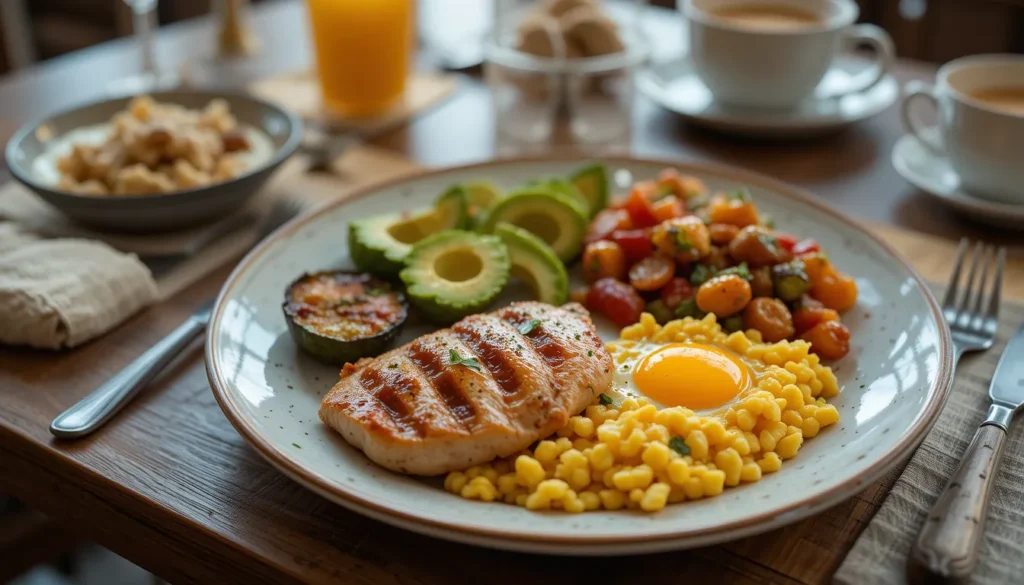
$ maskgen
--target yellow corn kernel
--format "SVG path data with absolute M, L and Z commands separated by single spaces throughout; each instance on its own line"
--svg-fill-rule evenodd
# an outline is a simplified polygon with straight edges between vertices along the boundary
M 617 446 L 620 440 L 620 429 L 617 423 L 611 423 L 605 422 L 597 428 L 597 437 L 600 442 L 609 445 L 615 445 Z
M 782 384 L 777 379 L 770 377 L 766 377 L 761 380 L 758 385 L 762 389 L 769 392 L 774 396 L 778 397 L 782 397 Z
M 499 490 L 504 494 L 513 494 L 518 490 L 519 486 L 518 480 L 515 473 L 507 473 L 507 474 L 500 475 L 496 484 Z
M 603 489 L 598 492 L 598 495 L 604 508 L 610 510 L 617 510 L 626 505 L 627 496 L 622 492 L 612 489 Z
M 761 451 L 760 444 L 757 436 L 751 432 L 744 432 L 743 435 L 746 441 L 749 446 L 750 453 L 756 453 Z
M 725 485 L 734 486 L 739 484 L 743 463 L 740 455 L 735 449 L 729 448 L 718 452 L 715 457 L 715 463 L 718 468 L 725 473 Z
M 534 456 L 540 463 L 549 463 L 554 461 L 556 457 L 560 454 L 560 450 L 554 441 L 546 440 L 541 440 L 534 450 Z
M 484 470 L 482 466 L 473 466 L 468 468 L 465 472 L 466 477 L 471 480 L 482 475 Z
M 801 427 L 801 433 L 806 438 L 813 438 L 819 433 L 820 425 L 816 418 L 810 418 L 803 421 Z
M 460 495 L 465 498 L 470 499 L 478 499 L 489 503 L 498 497 L 498 489 L 485 477 L 479 476 L 470 480 L 468 484 L 462 488 Z
M 740 403 L 740 407 L 746 410 L 752 415 L 757 416 L 762 413 L 766 405 L 766 401 L 760 396 L 753 395 L 746 398 Z
M 678 486 L 683 486 L 690 477 L 690 469 L 688 464 L 682 459 L 674 459 L 667 464 L 666 471 L 671 481 Z
M 639 454 L 644 445 L 647 440 L 645 433 L 639 429 L 634 429 L 627 439 L 620 444 L 619 450 L 622 455 L 627 457 Z
M 515 496 L 515 504 L 520 507 L 527 507 L 527 502 L 529 495 L 527 494 L 520 494 Z
M 557 449 L 559 454 L 572 448 L 572 441 L 565 437 L 561 437 L 555 441 Z
M 594 421 L 588 418 L 576 416 L 571 418 L 575 419 L 573 423 L 573 429 L 576 435 L 582 438 L 590 438 L 594 433 L 595 428 L 594 425 Z
M 562 500 L 562 506 L 565 511 L 571 513 L 582 513 L 586 508 L 584 503 L 577 495 L 574 491 L 570 490 Z
M 709 444 L 719 445 L 725 442 L 726 438 L 726 431 L 724 426 L 721 421 L 715 418 L 707 420 L 702 426 L 702 429 L 707 438 Z
M 595 510 L 601 507 L 602 503 L 598 494 L 590 491 L 584 491 L 579 494 L 579 500 L 583 503 L 585 510 Z
M 795 410 L 787 410 L 782 414 L 781 421 L 787 425 L 796 426 L 801 426 L 804 420 L 802 416 Z
M 766 406 L 762 411 L 761 416 L 767 420 L 772 421 L 777 421 L 781 420 L 782 408 L 778 402 L 780 401 L 785 403 L 785 399 L 779 399 L 779 401 L 773 400 L 766 400 Z
M 541 482 L 537 487 L 535 493 L 540 494 L 551 500 L 561 500 L 570 489 L 567 483 L 558 479 L 549 479 Z
M 776 447 L 776 452 L 783 460 L 795 457 L 803 441 L 802 435 L 798 434 L 793 434 L 785 437 L 779 441 Z
M 777 441 L 772 433 L 765 429 L 760 432 L 759 439 L 760 451 L 770 452 L 775 450 Z
M 802 417 L 806 418 L 810 417 L 814 417 L 819 407 L 815 404 L 807 404 L 800 408 L 800 413 Z
M 614 477 L 617 473 L 623 469 L 623 466 L 619 465 L 616 465 L 606 470 L 603 474 L 602 483 L 608 488 L 615 488 Z
M 620 415 L 620 410 L 616 409 L 606 409 L 604 416 L 604 421 L 616 421 Z
M 721 494 L 724 489 L 726 475 L 723 470 L 718 469 L 707 471 L 701 479 L 703 495 L 711 497 Z
M 653 479 L 653 471 L 648 465 L 641 465 L 631 469 L 624 469 L 614 474 L 612 479 L 615 488 L 623 491 L 627 491 L 631 489 L 646 489 L 650 484 Z
M 686 445 L 690 448 L 690 455 L 696 460 L 705 460 L 708 456 L 708 440 L 703 431 L 699 430 L 692 430 L 687 436 L 685 440 Z
M 757 422 L 757 416 L 749 410 L 744 408 L 736 412 L 736 426 L 743 431 L 748 431 L 752 430 Z
M 584 467 L 589 465 L 587 459 L 581 451 L 571 448 L 560 454 L 559 459 L 560 462 L 571 467 L 576 468 Z
M 666 444 L 669 439 L 670 434 L 667 428 L 662 425 L 654 423 L 650 423 L 644 431 L 648 441 L 659 441 Z
M 639 406 L 635 398 L 629 397 L 620 402 L 620 410 L 624 412 L 627 411 L 631 411 L 637 409 Z
M 640 488 L 635 488 L 628 491 L 628 499 L 630 504 L 639 504 L 643 499 L 645 495 L 645 490 Z M 631 505 L 630 507 L 636 507 Z
M 670 458 L 670 449 L 665 443 L 659 442 L 652 442 L 647 445 L 644 450 L 642 456 L 642 461 L 654 470 L 659 471 L 665 469 L 669 462 Z
M 757 463 L 761 470 L 766 473 L 777 472 L 781 467 L 782 462 L 778 454 L 774 452 L 764 454 L 766 455 L 757 461 Z
M 797 434 L 802 434 L 802 430 L 800 427 L 792 426 L 791 425 L 786 427 L 786 431 L 785 435 L 787 436 Z
M 446 490 L 452 493 L 459 494 L 468 481 L 467 477 L 464 473 L 456 471 L 448 474 L 445 479 L 444 486 Z
M 729 431 L 731 437 L 729 445 L 734 449 L 742 456 L 750 455 L 751 447 L 744 433 L 743 433 L 734 429 Z
M 654 421 L 655 414 L 657 413 L 657 408 L 651 404 L 647 404 L 639 407 L 633 414 L 637 421 L 649 423 Z
M 827 403 L 823 397 L 818 397 L 815 401 L 816 405 L 820 407 L 819 408 L 827 406 Z
M 687 498 L 688 499 L 693 500 L 700 499 L 704 494 L 704 485 L 701 477 L 691 476 L 683 486 L 683 490 Z
M 484 477 L 493 484 L 497 483 L 499 476 L 499 474 L 496 469 L 488 465 L 484 469 L 482 475 Z
M 533 493 L 528 495 L 525 501 L 525 507 L 530 510 L 540 510 L 549 509 L 551 506 L 551 499 L 538 492 Z
M 589 453 L 588 458 L 591 468 L 596 471 L 603 471 L 609 469 L 614 463 L 614 455 L 607 444 L 601 443 L 594 446 Z
M 648 512 L 652 512 L 660 510 L 664 508 L 667 502 L 671 489 L 671 485 L 664 483 L 655 483 L 648 488 L 645 493 L 643 498 L 640 503 L 641 509 Z
M 741 481 L 746 482 L 755 482 L 761 479 L 762 473 L 761 467 L 756 463 L 751 462 L 749 463 L 744 463 L 741 470 L 740 477 Z
M 786 400 L 787 410 L 795 410 L 799 411 L 804 405 L 804 396 L 800 389 L 794 384 L 785 385 L 781 390 L 780 397 Z
M 586 450 L 592 448 L 594 444 L 591 440 L 583 438 L 578 438 L 573 441 L 573 448 L 581 452 Z
M 522 455 L 516 458 L 515 465 L 515 471 L 518 483 L 532 490 L 546 478 L 546 472 L 540 462 L 532 457 Z
M 737 412 L 734 408 L 730 407 L 725 414 L 725 419 L 728 426 L 737 426 Z
M 840 418 L 838 411 L 834 405 L 827 405 L 820 408 L 815 412 L 814 417 L 822 427 L 834 424 L 838 422 Z

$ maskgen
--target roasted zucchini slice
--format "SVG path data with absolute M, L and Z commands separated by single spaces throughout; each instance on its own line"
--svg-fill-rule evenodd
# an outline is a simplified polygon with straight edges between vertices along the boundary
M 339 365 L 380 354 L 396 339 L 408 316 L 408 304 L 404 294 L 385 281 L 366 273 L 346 271 L 322 271 L 304 275 L 289 285 L 285 293 L 283 309 L 290 333 L 299 347 L 321 361 Z

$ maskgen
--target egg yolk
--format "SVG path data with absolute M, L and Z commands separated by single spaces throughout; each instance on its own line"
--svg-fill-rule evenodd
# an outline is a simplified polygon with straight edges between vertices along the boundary
M 677 343 L 667 345 L 645 356 L 637 365 L 633 373 L 633 379 L 636 386 L 647 397 L 666 406 L 680 406 L 696 410 L 713 408 L 723 405 L 748 386 L 750 377 L 749 369 L 730 353 L 717 347 L 702 344 Z

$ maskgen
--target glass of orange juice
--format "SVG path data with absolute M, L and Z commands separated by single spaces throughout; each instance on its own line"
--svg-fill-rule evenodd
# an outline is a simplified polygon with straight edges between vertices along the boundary
M 412 46 L 414 0 L 307 0 L 308 5 L 323 103 L 327 110 L 338 115 L 357 117 L 372 116 L 387 109 L 400 98 L 405 88 Z

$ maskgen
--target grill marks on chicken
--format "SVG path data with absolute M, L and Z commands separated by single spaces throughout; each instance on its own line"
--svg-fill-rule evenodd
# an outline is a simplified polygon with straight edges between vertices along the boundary
M 611 382 L 611 359 L 582 306 L 571 304 L 561 308 L 534 302 L 516 304 L 495 313 L 470 316 L 450 328 L 420 337 L 411 343 L 375 358 L 346 366 L 338 383 L 324 399 L 319 413 L 323 420 L 380 465 L 403 472 L 431 475 L 509 455 L 550 434 L 587 405 Z M 519 327 L 534 320 L 539 322 L 524 335 Z

